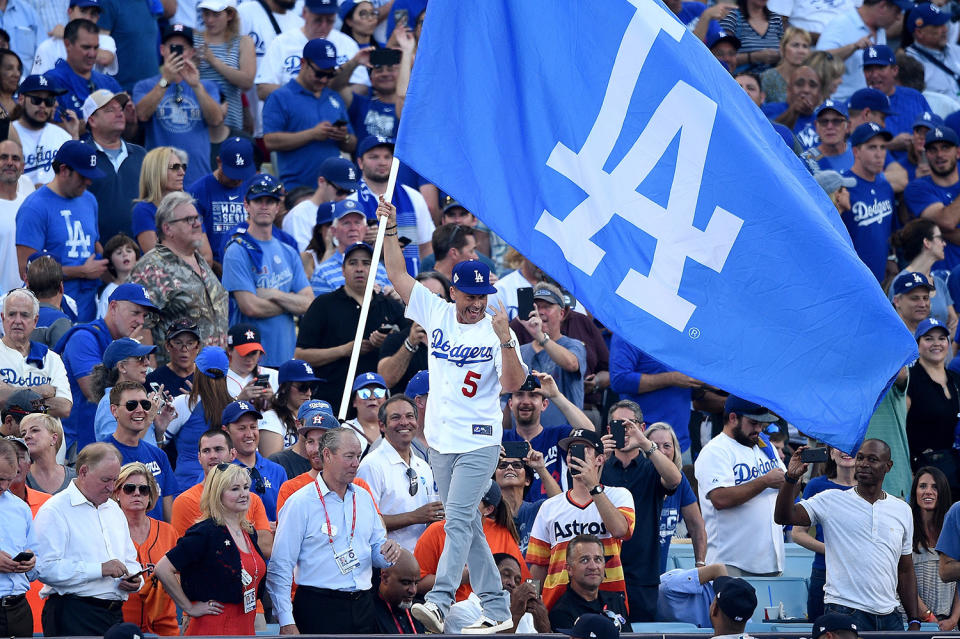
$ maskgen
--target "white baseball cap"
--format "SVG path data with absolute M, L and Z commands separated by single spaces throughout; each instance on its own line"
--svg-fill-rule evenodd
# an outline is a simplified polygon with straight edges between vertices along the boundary
M 100 89 L 88 95 L 82 106 L 82 111 L 83 119 L 86 120 L 95 112 L 113 100 L 117 100 L 121 106 L 125 106 L 130 99 L 129 95 L 123 92 L 115 94 L 107 89 Z
M 201 0 L 196 6 L 197 9 L 207 9 L 216 12 L 224 11 L 228 8 L 232 8 L 236 9 L 237 4 L 235 0 Z

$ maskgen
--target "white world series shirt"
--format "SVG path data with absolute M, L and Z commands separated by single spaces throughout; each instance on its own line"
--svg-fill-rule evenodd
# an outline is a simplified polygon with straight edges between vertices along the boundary
M 52 350 L 48 350 L 42 360 L 42 368 L 32 363 L 27 363 L 26 358 L 18 351 L 9 347 L 0 340 L 0 381 L 12 386 L 23 387 L 31 387 L 46 384 L 52 384 L 56 390 L 56 397 L 72 401 L 72 396 L 65 368 L 59 355 Z
M 779 458 L 771 459 L 757 446 L 747 447 L 721 432 L 703 448 L 695 463 L 695 472 L 698 485 L 699 497 L 708 538 L 707 563 L 724 563 L 755 574 L 782 571 L 784 557 L 783 528 L 774 522 L 773 514 L 778 491 L 769 487 L 739 506 L 717 511 L 707 495 L 716 488 L 737 486 L 766 474 L 776 468 L 785 469 Z
M 428 396 L 424 433 L 429 446 L 442 454 L 467 452 L 502 443 L 502 413 L 499 400 L 502 390 L 499 379 L 502 371 L 501 341 L 493 330 L 490 316 L 485 316 L 475 324 L 462 324 L 457 321 L 455 304 L 447 302 L 416 281 L 412 289 L 405 315 L 425 328 L 428 335 L 428 363 L 431 391 Z M 516 337 L 511 330 L 511 340 Z

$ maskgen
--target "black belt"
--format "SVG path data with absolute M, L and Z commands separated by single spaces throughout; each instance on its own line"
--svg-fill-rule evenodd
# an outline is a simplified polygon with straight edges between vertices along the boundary
M 25 594 L 20 594 L 18 595 L 12 595 L 0 597 L 0 607 L 6 608 L 15 606 L 19 604 L 25 600 Z
M 87 604 L 107 610 L 120 610 L 125 602 L 122 600 L 109 600 L 92 597 L 82 596 L 69 594 L 65 595 L 59 595 L 55 594 L 50 597 L 61 597 L 65 599 L 69 599 Z
M 370 594 L 371 590 L 347 591 L 337 590 L 307 586 L 298 584 L 297 587 L 298 591 L 302 589 L 307 592 L 313 594 L 337 599 L 350 600 L 358 600 Z

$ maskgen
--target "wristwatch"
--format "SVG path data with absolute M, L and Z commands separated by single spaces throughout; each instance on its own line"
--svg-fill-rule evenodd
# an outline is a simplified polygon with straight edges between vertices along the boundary
M 653 453 L 659 449 L 658 445 L 656 443 L 652 442 L 651 443 L 651 447 L 646 451 L 644 452 L 645 456 L 649 458 Z
M 169 86 L 169 82 L 164 78 L 162 76 L 160 80 L 157 85 L 164 89 L 165 89 Z
M 517 346 L 517 342 L 516 338 L 514 338 L 502 344 L 501 345 L 502 348 L 516 348 Z
M 593 488 L 589 491 L 589 494 L 594 496 L 605 493 L 604 492 L 604 486 L 601 484 L 599 484 Z

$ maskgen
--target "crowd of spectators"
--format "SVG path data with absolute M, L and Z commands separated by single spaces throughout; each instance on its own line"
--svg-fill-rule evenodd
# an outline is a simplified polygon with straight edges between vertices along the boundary
M 629 622 L 684 621 L 740 633 L 757 600 L 744 578 L 778 576 L 784 569 L 786 541 L 814 550 L 806 612 L 826 620 L 815 636 L 933 622 L 950 631 L 960 623 L 960 509 L 951 506 L 960 489 L 960 357 L 955 357 L 960 305 L 960 29 L 953 4 L 883 0 L 698 2 L 666 0 L 665 4 L 715 55 L 831 197 L 854 248 L 917 341 L 920 359 L 901 371 L 877 407 L 858 452 L 820 448 L 780 416 L 664 365 L 642 351 L 642 336 L 613 334 L 547 273 L 503 241 L 469 209 L 401 163 L 392 205 L 382 204 L 428 1 L 422 0 L 0 0 L 0 520 L 0 636 L 99 635 L 121 620 L 158 635 L 251 635 L 267 623 L 310 634 L 568 631 L 595 613 L 625 629 Z M 497 424 L 473 424 L 471 437 L 504 433 L 492 477 L 467 463 L 455 467 L 478 497 L 466 505 L 450 485 L 459 434 L 430 442 L 424 425 L 463 418 L 480 399 L 496 413 Z M 349 366 L 368 276 L 376 280 L 353 378 Z M 695 569 L 667 571 L 670 543 L 692 544 Z M 379 215 L 389 215 L 387 258 L 372 262 Z M 500 348 L 460 346 L 481 331 Z M 502 383 L 494 394 L 484 367 L 494 367 Z M 487 543 L 457 546 L 474 531 Z M 458 368 L 433 376 L 438 359 Z M 434 327 L 450 307 L 456 323 Z M 451 584 L 449 563 L 467 564 Z

